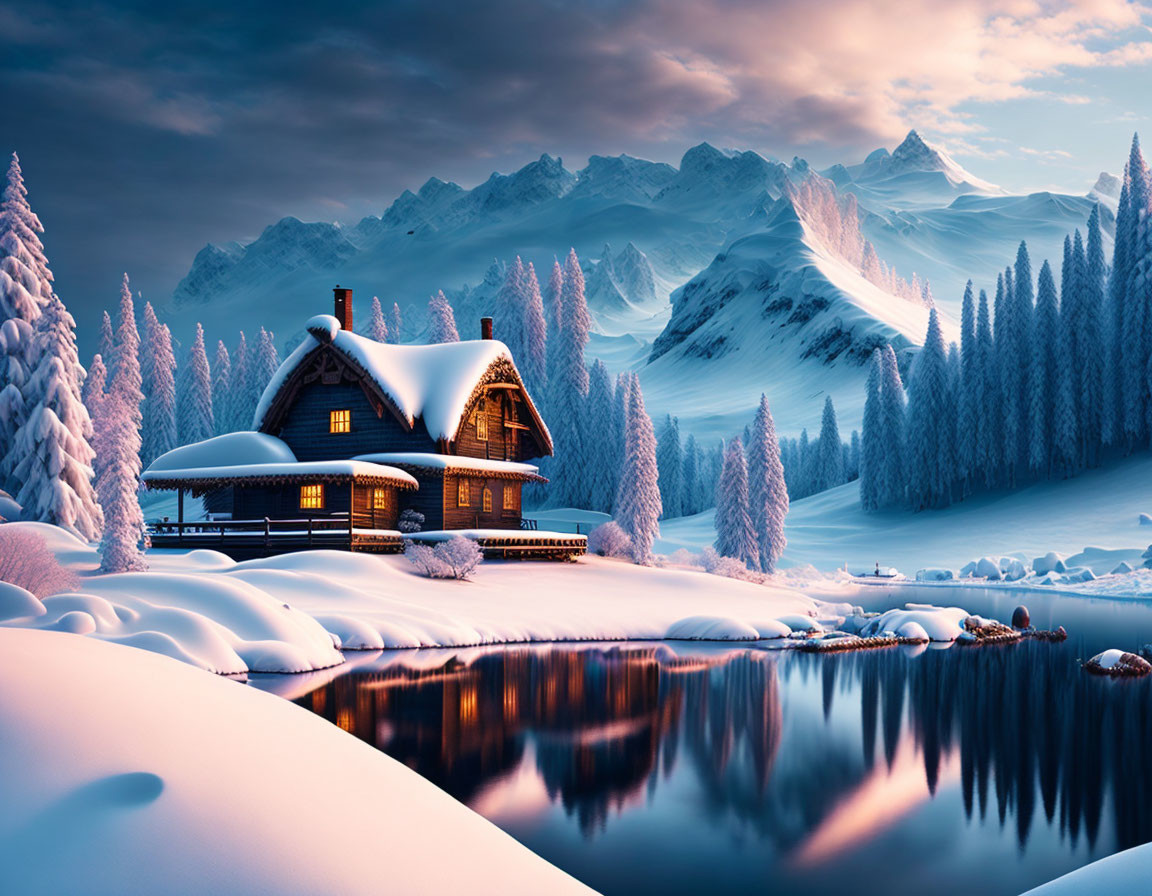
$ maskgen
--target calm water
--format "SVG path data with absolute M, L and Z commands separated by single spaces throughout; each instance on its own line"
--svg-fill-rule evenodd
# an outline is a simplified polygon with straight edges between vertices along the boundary
M 1023 600 L 1040 626 L 1064 624 L 1073 636 L 1063 645 L 1028 643 L 999 648 L 897 649 L 827 656 L 751 648 L 676 644 L 521 646 L 494 649 L 401 651 L 358 657 L 359 665 L 333 678 L 258 680 L 405 763 L 548 859 L 604 893 L 744 893 L 753 892 L 1016 893 L 1112 852 L 1152 840 L 1152 682 L 1109 682 L 1082 674 L 1075 660 L 1109 646 L 1130 647 L 1152 640 L 1152 605 L 967 591 L 865 589 L 859 601 L 879 608 L 908 600 L 954 603 L 1003 619 Z

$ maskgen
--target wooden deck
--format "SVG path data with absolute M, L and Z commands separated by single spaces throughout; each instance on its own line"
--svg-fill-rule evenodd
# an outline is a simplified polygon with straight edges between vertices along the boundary
M 476 535 L 462 529 L 460 534 L 473 540 L 480 546 L 486 559 L 548 560 L 553 561 L 573 561 L 587 552 L 587 539 L 583 536 L 566 536 L 543 532 L 508 530 L 507 534 L 493 535 Z M 442 542 L 441 533 L 428 533 L 429 538 L 423 540 L 419 532 L 408 537 L 415 543 L 433 545 Z
M 202 548 L 216 550 L 238 560 L 270 556 L 298 551 L 323 549 L 375 553 L 401 553 L 405 544 L 399 533 L 382 530 L 351 529 L 347 519 L 332 519 L 258 520 L 233 520 L 182 522 L 151 522 L 148 528 L 152 548 Z

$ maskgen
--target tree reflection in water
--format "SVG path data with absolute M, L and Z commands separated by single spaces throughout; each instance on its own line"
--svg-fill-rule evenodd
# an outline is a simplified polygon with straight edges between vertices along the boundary
M 903 762 L 916 778 L 907 789 L 908 807 L 934 799 L 944 775 L 959 788 L 966 817 L 1010 832 L 1022 856 L 1041 817 L 1069 849 L 1083 839 L 1095 850 L 1107 804 L 1115 843 L 1098 844 L 1108 853 L 1152 840 L 1152 778 L 1143 749 L 1152 739 L 1152 703 L 1147 683 L 1099 680 L 1081 673 L 1071 646 L 1027 643 L 1007 647 L 912 651 L 897 649 L 825 656 L 751 649 L 697 650 L 687 646 L 523 647 L 466 652 L 428 669 L 391 654 L 387 667 L 342 676 L 296 701 L 408 765 L 465 803 L 531 762 L 551 802 L 560 804 L 587 838 L 601 836 L 613 815 L 645 804 L 662 780 L 691 771 L 701 824 L 734 823 L 755 834 L 770 857 L 823 860 L 862 845 L 898 819 L 893 769 Z M 891 803 L 878 816 L 877 802 Z

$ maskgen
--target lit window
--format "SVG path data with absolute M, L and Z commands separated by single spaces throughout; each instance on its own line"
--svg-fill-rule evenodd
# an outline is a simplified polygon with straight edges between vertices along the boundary
M 322 509 L 324 505 L 324 486 L 321 484 L 311 484 L 301 486 L 300 493 L 300 509 Z
M 470 506 L 470 484 L 468 479 L 461 478 L 458 480 L 457 501 L 459 507 L 466 507 Z
M 350 410 L 344 410 L 336 410 L 330 411 L 330 433 L 350 433 Z
M 483 441 L 487 441 L 489 437 L 488 434 L 488 417 L 486 413 L 482 411 L 477 414 L 476 421 L 476 431 L 477 439 Z
M 516 493 L 513 486 L 507 484 L 503 486 L 503 510 L 516 510 Z
M 483 488 L 482 497 L 482 511 L 487 513 L 492 511 L 492 493 L 490 488 Z
M 388 509 L 388 494 L 387 489 L 378 487 L 373 489 L 372 496 L 372 506 L 374 510 L 384 510 Z

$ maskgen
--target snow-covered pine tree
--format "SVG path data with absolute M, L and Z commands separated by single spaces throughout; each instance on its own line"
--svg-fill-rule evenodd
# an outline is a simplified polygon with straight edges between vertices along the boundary
M 89 541 L 98 536 L 104 523 L 93 485 L 93 425 L 80 393 L 85 372 L 79 361 L 75 341 L 75 322 L 54 292 L 40 309 L 35 328 L 36 362 L 25 385 L 26 419 L 16 432 L 7 460 L 15 461 L 12 479 L 22 484 L 15 498 L 23 507 L 22 518 L 57 525 Z
M 39 234 L 44 232 L 42 224 L 30 208 L 17 154 L 13 153 L 0 206 L 0 385 L 0 459 L 9 474 L 6 484 L 9 491 L 16 492 L 21 484 L 9 478 L 16 461 L 10 457 L 16 432 L 23 424 L 32 408 L 32 400 L 23 394 L 39 356 L 35 326 L 43 310 L 51 300 L 53 279 Z
M 797 444 L 797 455 L 796 470 L 793 477 L 794 487 L 794 495 L 797 499 L 805 497 L 813 493 L 812 480 L 813 455 L 807 430 L 803 428 Z
M 749 511 L 748 474 L 746 458 L 741 441 L 738 437 L 731 440 L 724 451 L 722 468 L 716 488 L 715 524 L 717 535 L 714 547 L 721 556 L 738 559 L 750 568 L 759 568 L 759 544 Z
M 442 290 L 430 299 L 428 308 L 429 322 L 429 333 L 428 340 L 430 344 L 436 344 L 460 341 L 453 310 Z
M 683 453 L 682 482 L 683 514 L 687 516 L 696 514 L 703 510 L 701 494 L 699 449 L 694 435 L 690 433 L 685 441 Z
M 526 300 L 525 277 L 526 271 L 520 256 L 516 256 L 508 267 L 502 284 L 496 298 L 496 316 L 498 327 L 498 336 L 508 347 L 514 359 L 521 364 L 524 356 L 524 307 Z
M 1152 320 L 1146 265 L 1142 264 L 1147 254 L 1148 217 L 1152 210 L 1152 183 L 1139 144 L 1138 137 L 1134 136 L 1128 167 L 1129 189 L 1128 193 L 1129 209 L 1126 232 L 1117 234 L 1117 241 L 1124 240 L 1125 269 L 1114 268 L 1114 277 L 1122 277 L 1121 362 L 1121 392 L 1124 433 L 1129 446 L 1143 446 L 1147 440 L 1147 425 L 1150 402 L 1146 372 L 1152 355 L 1152 336 L 1149 332 Z
M 948 363 L 937 312 L 934 307 L 929 314 L 928 329 L 923 347 L 914 360 L 910 377 L 908 393 L 906 444 L 909 504 L 915 510 L 945 506 L 950 502 L 952 473 L 955 462 L 950 455 L 948 433 L 949 376 Z
M 856 430 L 853 430 L 851 434 L 849 444 L 845 446 L 847 450 L 846 471 L 847 480 L 851 481 L 859 478 L 861 451 L 860 433 Z
M 142 463 L 145 468 L 162 454 L 177 446 L 176 399 L 174 380 L 176 365 L 169 328 L 158 320 L 150 303 L 146 303 L 144 311 L 144 335 L 141 347 L 142 388 L 145 396 L 142 409 L 143 420 L 142 435 Z
M 547 324 L 549 332 L 554 340 L 562 327 L 563 319 L 562 307 L 563 303 L 563 274 L 561 265 L 558 260 L 554 258 L 554 264 L 551 270 L 545 301 Z
M 958 406 L 958 419 L 956 425 L 956 450 L 957 470 L 962 496 L 967 496 L 971 491 L 976 475 L 979 433 L 979 416 L 980 382 L 983 375 L 978 365 L 978 354 L 976 346 L 976 315 L 973 285 L 970 279 L 966 285 L 962 301 L 961 326 L 961 374 L 957 398 Z
M 975 390 L 977 394 L 977 451 L 975 462 L 978 473 L 978 483 L 986 487 L 991 486 L 999 476 L 999 460 L 1001 456 L 1000 434 L 1001 430 L 999 411 L 1000 407 L 998 374 L 995 364 L 995 352 L 992 325 L 987 294 L 981 289 L 978 304 L 975 339 L 977 356 Z
M 1049 263 L 1045 259 L 1040 271 L 1032 332 L 1033 344 L 1030 359 L 1031 370 L 1028 378 L 1030 435 L 1028 440 L 1030 468 L 1038 475 L 1049 476 L 1052 471 L 1053 453 L 1053 427 L 1062 373 L 1067 371 L 1071 360 L 1065 356 L 1060 324 L 1058 302 L 1055 284 Z
M 630 537 L 630 550 L 633 561 L 638 564 L 646 565 L 651 563 L 651 547 L 659 529 L 658 522 L 662 511 L 659 486 L 655 436 L 651 420 L 646 413 L 638 377 L 632 373 L 630 380 L 627 407 L 624 462 L 621 474 L 615 519 Z M 570 316 L 565 323 L 565 330 L 572 322 Z
M 517 359 L 525 375 L 528 385 L 535 394 L 543 394 L 547 384 L 547 326 L 544 313 L 544 306 L 539 284 L 533 264 L 529 262 L 526 267 L 523 283 L 524 289 L 523 322 L 523 356 Z
M 1110 408 L 1107 399 L 1105 374 L 1107 355 L 1105 304 L 1106 269 L 1100 220 L 1100 207 L 1096 203 L 1089 218 L 1086 254 L 1079 279 L 1080 303 L 1084 310 L 1083 331 L 1077 341 L 1077 353 L 1081 354 L 1081 376 L 1079 382 L 1072 384 L 1075 398 L 1074 404 L 1081 446 L 1077 456 L 1087 465 L 1094 466 L 1099 463 L 1101 446 L 1107 441 L 1108 426 L 1103 418 Z
M 177 400 L 177 414 L 179 443 L 184 445 L 205 440 L 214 434 L 215 426 L 212 399 L 211 374 L 207 358 L 202 325 L 198 322 L 196 326 L 194 340 L 180 373 Z
M 245 431 L 251 429 L 255 411 L 255 405 L 251 404 L 252 388 L 250 368 L 251 358 L 245 335 L 241 330 L 236 348 L 232 355 L 231 389 L 227 409 L 228 431 Z
M 1077 263 L 1071 237 L 1066 235 L 1064 240 L 1059 295 L 1059 345 L 1060 363 L 1067 369 L 1061 371 L 1060 376 L 1067 379 L 1074 388 L 1069 394 L 1073 402 L 1074 426 L 1072 468 L 1080 468 L 1084 464 L 1077 423 L 1080 418 L 1076 413 L 1075 406 L 1080 394 L 1080 384 L 1084 376 L 1085 359 L 1078 352 L 1078 345 L 1083 339 L 1081 332 L 1084 325 L 1085 307 L 1084 273 L 1082 264 Z M 1057 404 L 1060 396 L 1052 396 L 1053 406 Z M 1072 472 L 1067 468 L 1058 468 L 1061 473 Z M 1037 327 L 1040 313 L 1038 298 L 1037 309 Z M 1080 255 L 1083 262 L 1083 246 L 1081 242 Z M 1053 442 L 1053 454 L 1058 446 Z M 1075 234 L 1079 242 L 1079 229 Z
M 752 429 L 751 442 L 748 449 L 748 483 L 749 517 L 757 539 L 757 558 L 760 571 L 767 573 L 773 572 L 786 544 L 784 524 L 789 507 L 789 500 L 780 453 L 780 446 L 766 396 L 762 394 Z
M 212 380 L 212 401 L 216 434 L 223 434 L 230 431 L 230 391 L 232 383 L 230 355 L 223 341 L 218 340 L 214 359 L 211 366 Z
M 392 320 L 390 332 L 390 337 L 393 344 L 399 344 L 401 341 L 401 333 L 402 317 L 400 307 L 395 301 L 392 308 Z
M 114 330 L 111 317 L 106 309 L 102 313 L 98 351 L 105 360 L 107 364 L 113 356 L 114 352 Z
M 883 468 L 881 495 L 882 506 L 902 505 L 906 499 L 907 481 L 905 435 L 905 394 L 894 349 L 887 343 L 883 350 L 883 373 L 881 384 Z
M 877 347 L 872 354 L 866 388 L 866 397 L 863 414 L 862 437 L 859 477 L 859 490 L 862 509 L 873 512 L 882 505 L 883 469 L 884 465 L 883 450 L 883 415 L 881 393 L 881 385 L 883 373 L 883 351 Z
M 664 519 L 676 518 L 683 515 L 683 494 L 682 485 L 683 459 L 678 420 L 667 414 L 658 439 L 657 461 L 658 465 L 658 479 Z
M 141 464 L 140 459 L 142 415 L 141 410 L 142 394 L 139 361 L 139 336 L 136 327 L 132 297 L 125 274 L 122 290 L 114 353 L 116 358 L 115 372 L 101 405 L 98 443 L 105 456 L 100 461 L 101 472 L 95 484 L 105 520 L 100 549 L 102 559 L 101 568 L 103 572 L 123 572 L 147 568 L 142 549 L 146 542 L 146 529 L 137 496 L 140 483 Z
M 827 395 L 823 410 L 821 432 L 816 447 L 816 452 L 813 469 L 813 492 L 821 492 L 838 486 L 846 482 L 843 459 L 843 444 L 839 434 L 837 418 L 831 397 Z
M 1124 408 L 1121 395 L 1123 376 L 1124 293 L 1130 268 L 1129 258 L 1134 240 L 1134 232 L 1129 195 L 1130 181 L 1126 164 L 1117 208 L 1112 263 L 1107 282 L 1107 298 L 1106 307 L 1108 351 L 1106 355 L 1104 384 L 1106 399 L 1103 418 L 1105 443 L 1122 447 L 1124 442 Z
M 88 410 L 90 419 L 95 420 L 99 411 L 100 404 L 105 394 L 107 377 L 107 371 L 101 355 L 98 353 L 93 356 L 81 389 L 81 399 Z
M 389 332 L 380 301 L 377 296 L 373 296 L 371 301 L 368 325 L 365 334 L 368 338 L 381 343 L 387 343 L 389 339 Z
M 273 333 L 261 327 L 253 361 L 249 371 L 251 391 L 249 419 L 244 424 L 244 429 L 251 429 L 256 408 L 265 390 L 280 366 L 280 359 L 275 344 Z
M 589 389 L 585 419 L 591 421 L 596 430 L 595 437 L 590 440 L 591 454 L 586 460 L 584 468 L 585 487 L 588 495 L 588 509 L 603 512 L 610 512 L 616 494 L 622 459 L 616 443 L 615 407 L 612 381 L 604 363 L 597 358 L 590 371 Z
M 584 294 L 584 280 L 578 257 L 572 249 L 565 263 L 562 296 L 562 324 L 559 336 L 553 342 L 557 347 L 554 369 L 549 374 L 550 397 L 548 404 L 551 413 L 556 475 L 553 488 L 559 500 L 566 506 L 580 506 L 588 499 L 582 494 L 580 468 L 585 456 L 583 410 L 589 386 L 588 371 L 584 362 L 584 349 L 588 341 L 591 323 Z
M 1029 409 L 1031 396 L 1029 383 L 1030 365 L 1034 344 L 1034 283 L 1030 258 L 1026 244 L 1023 240 L 1018 248 L 1012 281 L 1013 314 L 1012 351 L 1014 362 L 1011 366 L 1013 378 L 1009 381 L 1017 391 L 1017 415 L 1011 418 L 1016 424 L 1015 444 L 1016 448 L 1015 462 L 1012 468 L 1013 478 L 1024 474 L 1029 465 L 1030 421 Z
M 625 450 L 625 440 L 627 425 L 627 407 L 631 383 L 629 374 L 621 373 L 617 375 L 613 395 L 612 413 L 606 435 L 606 455 L 616 470 L 620 470 L 623 465 Z M 617 476 L 617 489 L 613 497 L 613 514 L 617 509 L 614 501 L 619 492 L 619 476 Z

